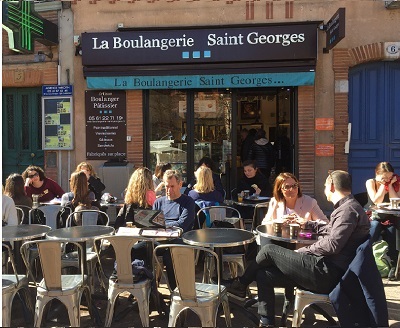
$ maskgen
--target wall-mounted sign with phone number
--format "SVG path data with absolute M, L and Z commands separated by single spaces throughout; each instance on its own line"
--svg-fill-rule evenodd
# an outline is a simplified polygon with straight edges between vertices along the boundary
M 112 91 L 98 90 L 86 90 L 85 95 L 86 127 L 86 158 L 99 160 L 104 159 L 108 160 L 113 159 L 118 160 L 122 160 L 126 159 L 127 148 L 126 139 L 126 95 L 125 91 L 111 90 Z
M 42 132 L 43 140 L 42 142 L 44 150 L 69 150 L 73 149 L 73 139 L 72 135 L 73 131 L 72 108 L 72 97 L 58 97 L 51 96 L 47 97 L 42 97 L 42 109 L 43 127 Z

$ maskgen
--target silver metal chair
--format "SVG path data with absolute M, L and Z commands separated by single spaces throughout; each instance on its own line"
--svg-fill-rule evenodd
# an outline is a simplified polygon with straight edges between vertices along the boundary
M 187 245 L 167 244 L 156 247 L 153 254 L 155 262 L 157 266 L 161 265 L 156 254 L 159 250 L 168 248 L 171 253 L 171 255 L 177 286 L 176 290 L 171 290 L 171 302 L 168 326 L 175 327 L 178 316 L 186 309 L 192 310 L 200 318 L 202 327 L 216 327 L 217 314 L 219 306 L 222 302 L 226 324 L 230 328 L 231 322 L 228 296 L 226 287 L 220 284 L 219 263 L 218 258 L 216 253 L 206 248 Z M 217 284 L 196 282 L 195 255 L 196 251 L 203 251 L 211 256 L 217 263 Z
M 87 262 L 87 270 L 90 290 L 92 294 L 95 288 L 94 283 L 94 273 L 97 272 L 96 269 L 97 263 L 99 263 L 99 267 L 100 273 L 98 273 L 98 279 L 103 290 L 107 290 L 102 279 L 104 275 L 98 256 L 94 250 L 93 243 L 87 242 L 86 252 L 87 252 L 86 260 Z M 80 217 L 79 219 L 83 225 L 97 225 L 98 219 L 100 215 L 107 219 L 106 220 L 105 225 L 108 226 L 110 221 L 108 214 L 102 211 L 98 210 L 76 210 L 67 217 L 66 223 L 66 227 L 71 227 L 74 219 L 78 216 Z M 71 252 L 62 254 L 62 268 L 74 267 L 77 268 L 79 267 L 78 257 L 78 253 L 75 251 Z
M 23 221 L 25 216 L 24 211 L 23 209 L 17 206 L 16 207 L 18 220 L 18 224 L 22 224 Z
M 229 206 L 211 206 L 202 208 L 197 212 L 197 219 L 200 227 L 200 216 L 202 212 L 204 215 L 208 215 L 212 224 L 214 221 L 225 222 L 229 223 L 240 229 L 244 229 L 244 223 L 240 213 L 237 209 Z M 239 253 L 237 254 L 223 254 L 223 262 L 228 263 L 230 271 L 231 277 L 234 278 L 238 276 L 238 268 L 240 267 L 243 273 L 245 268 L 245 253 Z M 205 271 L 204 282 L 209 282 L 212 277 L 212 273 L 214 269 L 214 263 L 210 257 L 205 257 L 205 265 L 207 269 Z M 226 217 L 229 210 L 231 215 L 236 213 L 237 217 Z
M 251 230 L 253 233 L 257 233 L 257 229 L 256 231 L 257 226 L 259 226 L 267 213 L 269 206 L 269 202 L 264 202 L 266 203 L 259 203 L 255 205 L 252 223 Z
M 12 305 L 15 295 L 19 294 L 26 307 L 30 314 L 34 313 L 33 312 L 33 307 L 29 292 L 28 279 L 26 275 L 17 274 L 15 263 L 12 251 L 10 246 L 3 243 L 3 249 L 5 249 L 10 260 L 11 265 L 13 270 L 13 274 L 2 274 L 2 327 L 11 327 L 11 317 Z
M 69 209 L 68 207 L 64 207 L 60 205 L 50 204 L 52 205 L 44 205 L 36 208 L 29 211 L 29 224 L 32 224 L 33 220 L 34 211 L 37 210 L 41 211 L 44 215 L 46 219 L 46 225 L 51 227 L 52 230 L 57 229 L 57 218 L 58 214 L 63 208 L 65 209 Z
M 131 255 L 132 247 L 139 241 L 146 241 L 151 242 L 151 240 L 142 237 L 138 238 L 130 236 L 120 236 L 113 236 L 97 239 L 100 240 L 106 239 L 112 246 L 115 252 L 116 270 L 116 279 L 109 279 L 108 300 L 105 323 L 105 327 L 111 327 L 115 306 L 119 294 L 123 292 L 127 291 L 136 298 L 139 310 L 140 319 L 143 327 L 149 327 L 149 300 L 151 288 L 151 280 L 146 278 L 141 279 L 137 282 L 133 282 L 132 263 Z M 98 249 L 95 242 L 96 252 Z
M 79 255 L 79 262 L 80 274 L 70 275 L 63 275 L 61 271 L 61 264 L 62 244 L 68 242 L 68 240 L 37 240 L 24 243 L 21 247 L 21 251 L 24 261 L 28 268 L 29 272 L 31 272 L 28 259 L 32 244 L 36 246 L 38 250 L 43 274 L 43 279 L 37 284 L 37 293 L 34 320 L 34 326 L 39 327 L 41 326 L 44 309 L 47 303 L 56 298 L 63 303 L 67 309 L 71 327 L 80 327 L 80 304 L 82 295 L 85 294 L 85 298 L 88 304 L 88 308 L 92 318 L 91 297 L 87 281 L 87 277 L 84 273 L 84 265 L 82 257 Z M 74 243 L 79 250 L 81 255 L 83 251 L 81 245 Z

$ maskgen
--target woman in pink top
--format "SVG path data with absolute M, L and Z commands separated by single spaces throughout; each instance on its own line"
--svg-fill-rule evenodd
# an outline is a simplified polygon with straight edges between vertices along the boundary
M 153 204 L 156 199 L 156 195 L 154 190 L 154 186 L 152 178 L 152 172 L 148 168 L 140 167 L 135 170 L 130 179 L 126 190 L 125 199 L 125 204 L 135 204 L 139 208 L 150 208 L 151 210 Z
M 321 223 L 328 223 L 328 220 L 318 205 L 316 200 L 309 196 L 303 194 L 299 180 L 292 173 L 283 172 L 276 177 L 273 192 L 273 197 L 270 201 L 268 211 L 262 223 L 265 224 L 268 222 L 276 220 L 282 220 L 286 223 L 297 223 L 303 226 L 308 220 L 317 221 Z

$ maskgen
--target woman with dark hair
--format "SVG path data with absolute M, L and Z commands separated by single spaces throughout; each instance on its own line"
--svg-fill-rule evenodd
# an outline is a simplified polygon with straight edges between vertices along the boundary
M 389 202 L 389 198 L 400 198 L 400 177 L 394 173 L 394 167 L 388 162 L 380 162 L 375 169 L 375 177 L 366 181 L 366 187 L 368 195 L 368 202 L 367 206 L 376 205 L 385 202 Z M 394 279 L 398 253 L 396 249 L 396 227 L 400 226 L 399 220 L 392 215 L 384 214 L 374 214 L 372 217 L 370 232 L 372 242 L 378 241 L 382 237 L 389 244 L 388 255 L 392 263 L 391 264 L 391 269 L 388 276 L 389 279 Z
M 72 205 L 72 207 L 75 211 L 84 210 L 89 210 L 94 209 L 98 210 L 98 207 L 91 205 L 95 200 L 95 194 L 89 190 L 87 177 L 85 173 L 82 171 L 71 173 L 70 184 L 70 189 L 71 191 L 62 195 L 61 204 L 63 206 Z M 82 219 L 81 215 L 74 215 L 74 221 L 75 225 L 82 225 Z
M 328 223 L 328 220 L 318 205 L 316 200 L 309 196 L 302 193 L 301 185 L 296 176 L 291 173 L 283 172 L 276 177 L 273 192 L 273 197 L 270 201 L 267 214 L 261 224 L 265 224 L 270 221 L 281 220 L 285 217 L 286 223 L 297 223 L 301 225 L 308 221 L 316 221 L 322 224 Z
M 10 197 L 14 200 L 16 206 L 22 205 L 27 207 L 21 207 L 24 212 L 24 219 L 25 219 L 23 223 L 28 223 L 29 212 L 29 208 L 31 208 L 33 204 L 32 199 L 26 195 L 24 187 L 24 180 L 21 174 L 13 173 L 6 178 L 4 194 Z
M 97 175 L 92 165 L 88 162 L 82 162 L 77 165 L 75 172 L 79 172 L 82 171 L 86 174 L 89 186 L 89 189 L 95 194 L 95 198 L 99 206 L 102 194 L 106 187 L 105 186 Z
M 45 176 L 43 169 L 37 166 L 31 165 L 22 173 L 22 176 L 25 180 L 25 191 L 28 197 L 32 198 L 32 195 L 35 194 L 39 195 L 39 202 L 48 202 L 55 198 L 60 198 L 64 193 L 63 189 L 53 180 Z
M 239 182 L 237 188 L 237 192 L 239 193 L 245 190 L 249 190 L 250 194 L 251 195 L 255 194 L 261 196 L 271 196 L 272 192 L 271 187 L 267 179 L 260 171 L 257 165 L 257 162 L 253 160 L 248 160 L 243 163 L 244 176 Z

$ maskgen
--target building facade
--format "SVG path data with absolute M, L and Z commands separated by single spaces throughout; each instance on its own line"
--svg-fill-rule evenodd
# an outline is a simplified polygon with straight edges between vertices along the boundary
M 103 164 L 111 159 L 112 175 L 125 177 L 124 159 L 137 166 L 145 165 L 153 169 L 160 162 L 172 162 L 190 181 L 197 161 L 204 156 L 210 156 L 223 174 L 223 180 L 229 195 L 242 171 L 240 131 L 244 129 L 263 128 L 270 140 L 277 144 L 277 169 L 293 171 L 300 179 L 304 192 L 315 197 L 324 209 L 330 208 L 323 194 L 323 184 L 329 169 L 349 170 L 353 176 L 355 193 L 364 191 L 365 180 L 373 175 L 375 164 L 387 160 L 399 169 L 400 136 L 396 124 L 400 118 L 400 84 L 400 9 L 386 9 L 384 1 L 282 1 L 219 1 L 203 0 L 160 1 L 74 0 L 35 5 L 39 14 L 53 19 L 59 25 L 60 44 L 52 50 L 54 57 L 35 64 L 29 55 L 16 55 L 7 48 L 7 37 L 3 31 L 3 96 L 54 84 L 71 84 L 73 88 L 73 102 L 72 149 L 51 149 L 43 151 L 43 165 L 49 175 L 56 178 L 66 190 L 69 176 L 78 162 L 89 160 L 103 175 L 108 169 Z M 3 139 L 3 173 L 6 147 Z M 48 47 L 38 44 L 47 54 Z M 3 99 L 3 137 L 4 131 L 4 105 Z M 23 81 L 17 78 L 23 71 Z M 20 165 L 15 170 L 24 171 Z

